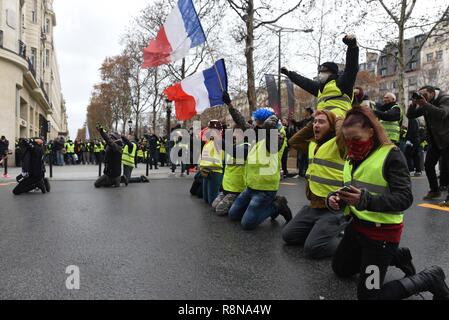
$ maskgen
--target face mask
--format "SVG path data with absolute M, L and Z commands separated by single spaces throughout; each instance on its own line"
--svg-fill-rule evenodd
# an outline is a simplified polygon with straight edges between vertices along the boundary
M 323 84 L 326 83 L 330 76 L 330 74 L 326 73 L 320 72 L 318 76 L 318 78 L 319 82 Z
M 370 139 L 364 142 L 360 141 L 351 140 L 347 140 L 346 143 L 349 149 L 348 156 L 348 158 L 354 161 L 360 161 L 365 159 L 372 149 L 374 145 L 374 139 L 371 137 Z

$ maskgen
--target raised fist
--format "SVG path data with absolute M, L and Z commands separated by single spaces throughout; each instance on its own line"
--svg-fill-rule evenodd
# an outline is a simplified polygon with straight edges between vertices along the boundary
M 262 128 L 267 129 L 276 129 L 278 125 L 279 121 L 279 119 L 276 115 L 272 115 L 263 123 Z
M 281 73 L 287 76 L 289 76 L 289 70 L 287 68 L 283 67 L 282 67 L 280 71 Z
M 348 46 L 350 47 L 354 47 L 357 46 L 357 41 L 356 36 L 352 34 L 348 34 L 343 38 L 343 42 Z

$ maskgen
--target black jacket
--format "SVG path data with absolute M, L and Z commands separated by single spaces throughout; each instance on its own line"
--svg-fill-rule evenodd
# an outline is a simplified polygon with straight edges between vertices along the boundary
M 407 113 L 407 117 L 412 119 L 424 116 L 429 137 L 429 143 L 435 145 L 439 150 L 449 148 L 449 95 L 437 91 L 437 95 L 435 99 L 420 107 L 412 104 L 409 108 Z
M 22 172 L 28 173 L 30 178 L 36 179 L 40 179 L 44 178 L 45 171 L 44 160 L 43 162 L 44 152 L 43 147 L 40 146 L 30 141 L 24 149 L 22 160 Z
M 359 69 L 359 47 L 357 46 L 355 47 L 348 47 L 346 55 L 346 67 L 343 74 L 335 79 L 336 78 L 332 78 L 328 81 L 336 80 L 338 88 L 345 94 L 352 98 L 353 94 L 353 90 Z M 290 71 L 288 75 L 291 81 L 303 89 L 316 97 L 317 97 L 320 90 L 323 91 L 324 86 L 318 82 L 302 76 L 294 72 Z
M 392 107 L 398 104 L 394 102 L 394 103 L 385 104 L 380 106 L 378 109 L 374 110 L 374 112 L 379 119 L 380 120 L 393 122 L 394 121 L 400 121 L 401 119 L 401 110 L 398 108 L 394 108 Z
M 9 141 L 7 140 L 0 140 L 0 160 L 1 158 L 1 157 L 7 154 L 9 146 Z
M 107 145 L 105 151 L 105 165 L 104 174 L 112 178 L 116 178 L 121 176 L 121 166 L 122 152 L 122 148 L 123 147 L 112 141 L 108 134 L 101 130 L 100 133 L 102 137 L 106 142 Z

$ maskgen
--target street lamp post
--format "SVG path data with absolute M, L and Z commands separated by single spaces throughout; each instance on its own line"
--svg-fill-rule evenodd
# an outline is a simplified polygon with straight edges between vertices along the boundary
M 273 24 L 274 28 L 266 26 L 268 29 L 276 33 L 278 37 L 278 84 L 279 106 L 280 112 L 282 115 L 282 107 L 281 82 L 281 78 L 282 58 L 281 59 L 282 52 L 282 48 L 281 50 L 282 42 L 282 32 L 287 32 L 292 33 L 297 32 L 310 33 L 314 31 L 314 29 L 300 29 L 286 28 L 275 25 L 274 26 Z
M 166 106 L 166 116 L 167 120 L 166 126 L 167 144 L 166 148 L 167 152 L 166 154 L 167 160 L 166 158 L 167 165 L 171 165 L 170 157 L 171 151 L 171 147 L 170 149 L 171 143 L 171 131 L 170 133 L 171 125 L 171 124 L 172 104 L 172 103 L 173 102 L 167 99 L 165 100 Z

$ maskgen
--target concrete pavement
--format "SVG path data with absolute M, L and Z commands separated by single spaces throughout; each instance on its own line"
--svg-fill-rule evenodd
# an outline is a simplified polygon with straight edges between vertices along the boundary
M 253 232 L 244 232 L 237 223 L 212 215 L 209 207 L 201 200 L 190 196 L 188 192 L 192 180 L 173 179 L 152 181 L 148 184 L 138 184 L 118 189 L 94 189 L 91 181 L 56 181 L 52 183 L 52 193 L 44 195 L 36 193 L 15 197 L 10 193 L 14 185 L 0 186 L 0 299 L 321 299 L 356 299 L 356 278 L 343 281 L 335 277 L 330 268 L 330 260 L 314 261 L 305 259 L 302 248 L 285 246 L 280 236 L 284 222 L 281 217 L 275 222 L 267 221 Z M 410 247 L 418 270 L 434 264 L 440 265 L 449 274 L 449 247 L 446 242 L 449 226 L 449 213 L 420 207 L 419 198 L 428 190 L 425 178 L 413 179 L 416 201 L 407 213 L 405 230 L 401 245 Z M 303 180 L 289 179 L 282 186 L 280 194 L 286 195 L 295 214 L 306 203 Z M 81 290 L 66 290 L 65 282 L 68 275 L 64 272 L 69 264 L 80 267 Z M 391 267 L 386 280 L 402 277 L 401 272 Z

